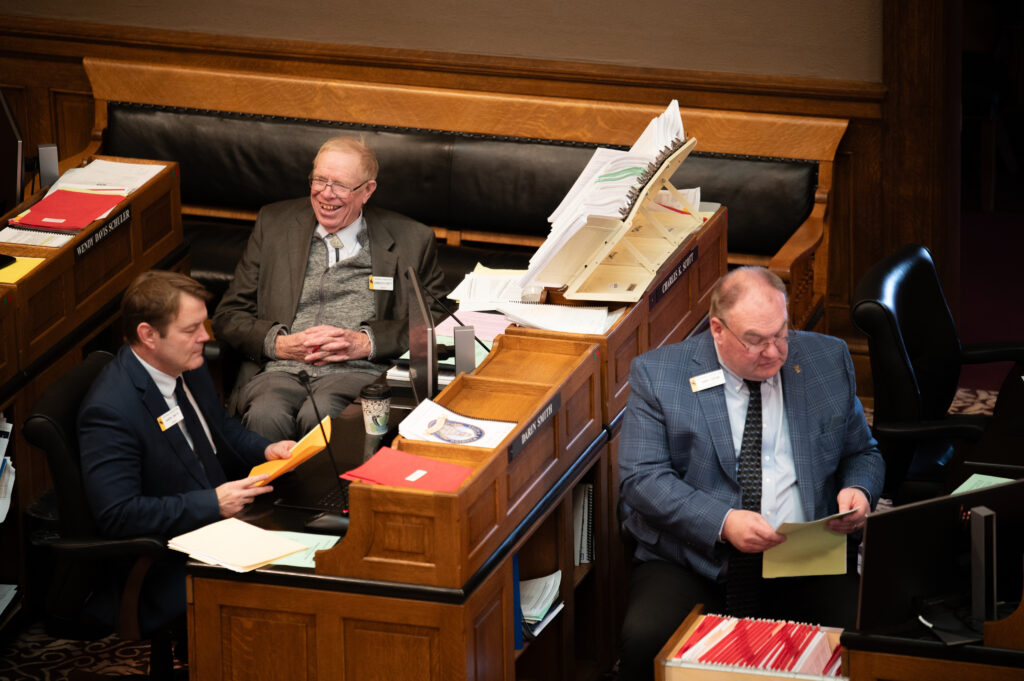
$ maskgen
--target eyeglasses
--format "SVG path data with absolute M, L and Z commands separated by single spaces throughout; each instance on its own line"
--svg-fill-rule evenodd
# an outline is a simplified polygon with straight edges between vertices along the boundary
M 719 321 L 723 327 L 730 332 L 746 351 L 751 354 L 762 354 L 767 351 L 772 344 L 781 352 L 786 350 L 792 334 L 788 328 L 781 333 L 781 334 L 753 344 L 745 342 L 728 327 L 720 318 Z
M 347 197 L 357 191 L 369 182 L 369 178 L 355 187 L 351 188 L 336 182 L 330 182 L 323 178 L 317 177 L 310 175 L 309 182 L 311 189 L 316 192 L 321 192 L 329 187 L 337 197 Z

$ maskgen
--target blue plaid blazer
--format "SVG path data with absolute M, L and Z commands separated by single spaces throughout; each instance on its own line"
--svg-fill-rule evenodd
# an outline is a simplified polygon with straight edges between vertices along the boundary
M 728 509 L 740 508 L 740 487 L 737 480 L 737 456 L 732 439 L 723 385 L 693 393 L 688 379 L 720 368 L 710 332 L 705 332 L 685 341 L 648 352 L 633 360 L 629 379 L 631 390 L 624 419 L 618 453 L 625 527 L 638 539 L 636 557 L 642 560 L 672 560 L 714 580 L 720 578 L 727 563 L 729 547 L 717 539 Z M 875 504 L 884 478 L 884 463 L 864 417 L 862 406 L 856 395 L 854 369 L 845 343 L 837 338 L 806 332 L 794 332 L 786 363 L 781 370 L 784 407 L 789 424 L 797 481 L 807 519 L 821 518 L 836 511 L 838 490 L 852 486 L 864 487 Z

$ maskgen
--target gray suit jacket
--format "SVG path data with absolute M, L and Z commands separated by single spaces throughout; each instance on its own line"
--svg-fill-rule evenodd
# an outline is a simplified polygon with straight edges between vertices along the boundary
M 294 320 L 306 270 L 310 246 L 317 221 L 308 197 L 270 204 L 261 209 L 244 253 L 235 271 L 232 282 L 217 309 L 212 321 L 215 337 L 240 351 L 246 360 L 239 373 L 236 391 L 257 373 L 266 359 L 263 354 L 264 338 L 275 324 L 291 325 Z M 395 358 L 406 351 L 408 343 L 408 307 L 410 295 L 404 272 L 412 265 L 424 286 L 440 299 L 443 294 L 443 273 L 438 264 L 433 231 L 420 223 L 394 212 L 368 205 L 364 207 L 374 277 L 392 277 L 394 291 L 374 290 L 375 319 L 364 322 L 374 336 L 376 359 Z
M 718 540 L 723 520 L 729 509 L 740 508 L 740 487 L 737 480 L 737 453 L 733 445 L 723 385 L 693 393 L 688 379 L 720 368 L 710 332 L 706 332 L 691 339 L 643 354 L 632 361 L 629 381 L 631 389 L 619 445 L 621 497 L 626 509 L 626 526 L 638 541 L 636 556 L 642 560 L 660 559 L 674 561 L 714 580 L 721 576 L 730 548 Z M 836 511 L 839 489 L 857 485 L 867 490 L 873 503 L 877 500 L 884 477 L 884 464 L 856 396 L 854 369 L 845 344 L 837 338 L 795 331 L 786 363 L 781 370 L 784 403 L 803 508 L 808 518 L 821 518 Z

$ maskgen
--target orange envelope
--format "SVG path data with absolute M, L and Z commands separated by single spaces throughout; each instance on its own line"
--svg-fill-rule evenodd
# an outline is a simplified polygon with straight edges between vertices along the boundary
M 254 486 L 263 486 L 283 474 L 295 468 L 325 448 L 331 436 L 331 416 L 325 416 L 321 423 L 310 431 L 290 450 L 292 455 L 288 458 L 269 461 L 253 467 L 248 475 L 269 474 L 268 478 L 261 482 L 254 483 Z

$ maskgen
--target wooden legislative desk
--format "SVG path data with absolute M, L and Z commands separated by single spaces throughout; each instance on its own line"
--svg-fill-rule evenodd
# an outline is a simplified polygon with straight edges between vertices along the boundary
M 485 681 L 520 678 L 595 679 L 616 659 L 620 594 L 623 590 L 622 551 L 616 536 L 617 471 L 610 439 L 618 440 L 612 424 L 625 405 L 629 360 L 653 346 L 683 339 L 707 313 L 710 287 L 725 270 L 725 209 L 721 210 L 668 257 L 645 295 L 604 335 L 551 334 L 512 329 L 497 339 L 491 353 L 474 372 L 457 377 L 436 399 L 449 409 L 472 417 L 516 421 L 519 425 L 498 449 L 482 449 L 396 439 L 396 448 L 473 467 L 475 472 L 456 493 L 446 494 L 354 483 L 350 488 L 350 524 L 346 536 L 334 548 L 317 553 L 315 569 L 270 567 L 243 574 L 190 562 L 188 582 L 190 673 L 201 679 L 440 679 Z M 520 580 L 562 571 L 560 596 L 566 606 L 541 634 L 518 652 L 514 644 L 513 556 L 517 557 Z M 573 560 L 573 489 L 583 481 L 594 485 L 594 562 L 576 567 Z M 358 464 L 366 453 L 357 410 L 351 409 L 335 420 L 335 436 L 345 468 Z M 245 519 L 267 527 L 285 528 L 298 520 L 266 500 L 258 502 Z M 302 475 L 334 475 L 321 461 L 319 474 L 313 461 L 291 473 L 301 483 Z
M 0 411 L 15 425 L 8 451 L 17 473 L 10 514 L 0 528 L 0 555 L 5 556 L 0 569 L 0 582 L 19 584 L 26 591 L 32 591 L 26 563 L 28 544 L 24 513 L 50 485 L 44 456 L 21 439 L 19 427 L 41 393 L 63 373 L 81 361 L 85 350 L 99 341 L 115 319 L 120 295 L 135 276 L 154 267 L 180 267 L 185 260 L 182 238 L 178 168 L 176 163 L 164 163 L 165 168 L 122 202 L 105 218 L 94 222 L 61 247 L 45 247 L 0 242 L 0 253 L 45 260 L 13 284 L 0 284 Z M 2 225 L 40 198 L 36 196 L 4 217 Z M 109 160 L 148 164 L 154 162 L 104 157 Z

